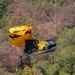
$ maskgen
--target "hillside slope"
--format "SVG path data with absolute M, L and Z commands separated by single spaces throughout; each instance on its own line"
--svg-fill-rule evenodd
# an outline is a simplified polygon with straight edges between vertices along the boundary
M 0 65 L 0 74 L 5 75 L 5 74 L 14 75 L 49 75 L 75 75 L 75 40 L 75 0 L 17 0 L 9 1 L 11 0 L 5 1 L 7 0 L 1 0 L 0 3 L 0 16 L 1 14 L 0 23 Z M 20 60 L 19 57 L 17 50 L 19 49 L 20 50 L 19 48 L 12 47 L 11 42 L 10 44 L 8 33 L 8 29 L 14 26 L 19 26 L 22 25 L 28 25 L 33 27 L 33 31 L 32 32 L 33 38 L 41 40 L 45 40 L 50 39 L 54 37 L 58 38 L 57 39 L 57 48 L 55 52 L 51 53 L 44 54 L 30 57 L 24 57 L 25 59 L 26 67 L 25 67 L 23 72 L 22 72 L 19 70 L 18 70 L 17 66 Z

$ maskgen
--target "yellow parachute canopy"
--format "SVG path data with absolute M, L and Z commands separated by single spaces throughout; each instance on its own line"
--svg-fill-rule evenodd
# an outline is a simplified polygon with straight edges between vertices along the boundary
M 32 27 L 26 26 L 16 26 L 18 27 L 13 27 L 8 30 L 9 35 L 11 43 L 12 43 L 12 45 L 20 47 L 24 47 L 25 45 L 25 40 L 31 40 L 32 39 L 31 30 L 32 32 Z

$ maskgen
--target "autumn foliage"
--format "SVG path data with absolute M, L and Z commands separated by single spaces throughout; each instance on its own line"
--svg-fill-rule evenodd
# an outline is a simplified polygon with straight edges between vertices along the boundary
M 40 75 L 75 75 L 75 0 L 0 0 L 0 74 L 3 75 L 37 75 L 37 74 Z M 19 55 L 17 51 L 17 49 L 21 51 L 23 51 L 22 49 L 16 48 L 12 46 L 9 40 L 8 31 L 8 29 L 14 26 L 18 26 L 22 25 L 26 25 L 34 27 L 32 32 L 33 38 L 40 40 L 45 40 L 50 39 L 54 37 L 58 38 L 57 39 L 57 47 L 56 51 L 52 53 L 48 53 L 40 55 L 35 56 L 31 56 L 29 60 L 25 61 L 28 65 L 26 64 L 23 70 L 18 69 L 18 65 L 20 61 Z M 28 63 L 29 62 L 31 63 Z

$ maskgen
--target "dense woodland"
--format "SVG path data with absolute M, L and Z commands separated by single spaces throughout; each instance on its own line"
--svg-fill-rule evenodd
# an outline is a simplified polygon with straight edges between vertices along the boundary
M 0 75 L 75 75 L 75 0 L 0 0 Z M 56 37 L 57 41 L 57 48 L 54 52 L 50 53 L 51 52 L 44 54 L 38 55 L 29 57 L 27 56 L 24 62 L 27 63 L 24 68 L 23 70 L 18 69 L 17 64 L 18 66 L 19 61 L 19 57 L 17 52 L 17 48 L 13 47 L 10 42 L 9 39 L 8 33 L 8 29 L 14 26 L 18 26 L 22 25 L 26 25 L 34 27 L 32 32 L 33 38 L 40 40 L 45 40 L 50 39 L 54 37 Z

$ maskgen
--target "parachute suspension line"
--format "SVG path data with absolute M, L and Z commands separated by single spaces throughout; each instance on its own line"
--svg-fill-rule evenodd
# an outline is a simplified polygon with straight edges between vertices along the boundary
M 16 47 L 17 53 L 20 57 L 21 55 L 20 51 L 18 47 Z
M 18 56 L 22 56 L 24 53 L 24 48 L 16 47 L 16 49 Z

